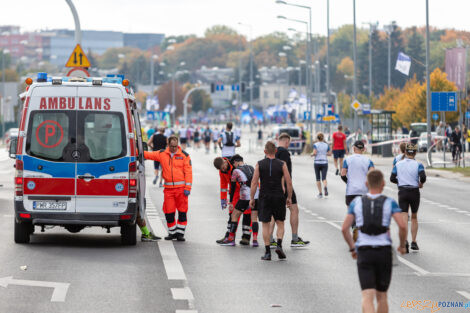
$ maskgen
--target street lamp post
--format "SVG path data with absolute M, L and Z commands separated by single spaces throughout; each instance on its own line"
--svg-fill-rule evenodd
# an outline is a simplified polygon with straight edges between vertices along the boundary
M 310 54 L 310 40 L 309 23 L 306 21 L 295 19 L 286 18 L 285 16 L 277 16 L 277 18 L 299 23 L 305 24 L 306 26 L 307 39 L 306 44 L 306 77 L 307 99 L 307 104 L 310 103 L 310 117 L 312 114 L 312 106 L 310 94 L 311 87 L 309 74 L 310 72 L 310 63 L 311 59 Z M 312 131 L 312 118 L 310 118 L 309 123 L 309 129 L 311 133 Z M 279 1 L 279 0 L 275 3 L 289 4 L 284 2 L 285 1 Z M 293 6 L 297 6 L 299 5 L 295 5 Z
M 80 23 L 78 13 L 72 1 L 73 0 L 65 0 L 67 4 L 68 4 L 70 8 L 74 19 L 75 27 L 75 40 L 76 44 L 81 44 L 82 37 L 81 32 Z
M 330 103 L 330 52 L 330 28 L 329 24 L 330 20 L 329 0 L 327 0 L 327 46 L 327 56 L 326 81 L 326 89 L 327 105 L 331 104 Z M 317 76 L 317 80 L 319 79 Z
M 394 28 L 395 22 L 392 22 L 391 24 L 383 26 L 388 36 L 388 58 L 387 62 L 388 68 L 388 87 L 390 90 L 391 84 L 391 37 L 394 30 Z
M 249 71 L 250 71 L 249 75 L 249 79 L 250 97 L 249 103 L 250 113 L 252 109 L 253 95 L 253 84 L 254 86 L 253 77 L 253 63 L 252 44 L 252 29 L 253 29 L 252 25 L 248 24 L 240 23 L 241 22 L 237 23 L 242 26 L 248 27 L 250 32 L 249 36 Z
M 376 29 L 378 25 L 378 21 L 377 23 L 362 23 L 369 25 L 369 99 L 371 99 L 372 95 L 372 35 L 373 33 Z
M 313 106 L 310 95 L 311 91 L 311 77 L 309 77 L 310 69 L 311 56 L 310 55 L 310 49 L 312 29 L 312 10 L 310 6 L 301 5 L 287 2 L 282 0 L 277 0 L 276 3 L 278 4 L 282 4 L 286 5 L 293 6 L 309 10 L 309 23 L 307 23 L 307 76 L 306 80 L 307 96 L 307 103 L 310 103 L 310 112 L 309 129 L 312 134 L 313 123 L 312 125 L 312 120 Z M 315 75 L 315 80 L 319 79 Z M 320 90 L 315 90 L 316 94 Z M 316 48 L 315 50 L 315 56 L 317 53 Z M 319 103 L 316 104 L 319 105 Z
M 427 147 L 431 146 L 431 104 L 430 83 L 430 73 L 429 68 L 430 50 L 429 27 L 429 0 L 426 0 L 426 101 L 426 107 L 427 129 Z
M 4 106 L 5 106 L 6 93 L 5 78 L 5 57 L 7 53 L 8 55 L 10 51 L 7 49 L 3 49 L 2 52 L 2 91 L 0 107 L 1 111 L 2 131 L 2 136 L 4 135 L 5 131 L 5 110 Z
M 150 61 L 150 95 L 153 96 L 154 88 L 154 60 L 156 60 L 158 59 L 158 55 L 154 55 L 156 54 L 152 55 L 151 54 Z
M 353 0 L 353 60 L 354 64 L 353 71 L 353 100 L 355 100 L 357 96 L 357 54 L 356 39 L 357 41 L 356 34 L 356 0 Z M 358 117 L 356 109 L 354 112 L 354 130 L 357 130 L 358 126 Z

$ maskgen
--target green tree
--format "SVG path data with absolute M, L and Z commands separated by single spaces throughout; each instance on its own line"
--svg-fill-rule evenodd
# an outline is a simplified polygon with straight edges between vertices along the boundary
M 212 107 L 212 100 L 210 94 L 207 93 L 203 90 L 197 90 L 193 92 L 192 92 L 190 96 L 191 100 L 191 108 L 192 112 L 207 112 L 208 109 Z
M 238 35 L 238 32 L 234 29 L 230 27 L 223 25 L 214 25 L 213 27 L 207 28 L 204 34 L 204 36 L 207 38 L 216 35 L 225 34 L 223 35 L 236 36 Z

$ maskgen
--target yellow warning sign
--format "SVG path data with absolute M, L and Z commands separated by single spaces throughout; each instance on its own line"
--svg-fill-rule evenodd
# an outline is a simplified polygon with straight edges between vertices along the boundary
M 83 51 L 80 45 L 81 44 L 77 44 L 74 49 L 67 62 L 65 66 L 68 67 L 90 67 L 91 65 L 86 55 Z
M 351 103 L 351 107 L 356 111 L 362 108 L 362 104 L 357 100 L 356 100 Z

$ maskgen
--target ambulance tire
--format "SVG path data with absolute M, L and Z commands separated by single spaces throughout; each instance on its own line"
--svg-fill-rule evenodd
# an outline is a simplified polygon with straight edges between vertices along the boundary
M 122 225 L 121 228 L 121 244 L 124 245 L 136 245 L 136 223 L 132 224 L 134 225 Z
M 15 243 L 29 243 L 30 241 L 30 235 L 34 230 L 34 226 L 30 223 L 22 223 L 18 222 L 15 218 L 14 233 L 14 237 Z

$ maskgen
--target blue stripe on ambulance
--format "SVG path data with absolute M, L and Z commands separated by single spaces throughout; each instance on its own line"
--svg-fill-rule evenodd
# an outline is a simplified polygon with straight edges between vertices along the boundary
M 23 155 L 24 169 L 26 171 L 38 172 L 41 173 L 48 174 L 55 178 L 75 178 L 75 163 L 55 162 L 48 161 L 40 159 L 26 155 Z M 42 170 L 37 169 L 40 166 L 42 166 Z
M 77 163 L 77 175 L 91 174 L 97 178 L 102 177 L 100 176 L 116 173 L 121 173 L 129 171 L 129 163 L 136 158 L 132 157 L 124 157 L 119 159 L 98 163 Z M 112 166 L 115 170 L 111 172 L 109 168 Z

